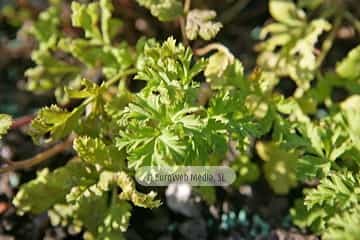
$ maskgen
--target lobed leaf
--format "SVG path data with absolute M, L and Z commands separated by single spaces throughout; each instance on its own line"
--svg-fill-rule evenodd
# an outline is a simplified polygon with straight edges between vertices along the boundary
M 216 16 L 216 12 L 211 10 L 207 10 L 193 9 L 187 14 L 186 23 L 185 29 L 187 38 L 191 40 L 195 40 L 198 36 L 205 40 L 209 40 L 215 37 L 220 30 L 222 26 L 222 24 L 218 22 L 214 22 L 212 21 Z
M 71 161 L 66 165 L 57 169 L 53 172 L 49 172 L 47 168 L 38 173 L 37 178 L 23 185 L 17 194 L 13 201 L 13 203 L 17 208 L 20 213 L 30 212 L 38 214 L 52 207 L 56 204 L 65 203 L 65 197 L 74 186 L 94 183 L 94 172 L 87 168 L 86 165 L 80 162 Z
M 71 112 L 62 109 L 55 105 L 51 105 L 50 107 L 46 107 L 40 110 L 37 115 L 35 119 L 31 123 L 31 127 L 29 133 L 32 137 L 34 142 L 39 143 L 41 139 L 45 138 L 46 142 L 51 142 L 59 140 L 67 136 L 77 128 L 79 119 L 85 110 L 85 105 L 82 105 L 76 108 Z

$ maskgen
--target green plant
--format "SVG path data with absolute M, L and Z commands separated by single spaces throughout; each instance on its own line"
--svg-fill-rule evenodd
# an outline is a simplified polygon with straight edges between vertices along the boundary
M 48 210 L 53 225 L 73 226 L 77 231 L 85 228 L 84 239 L 123 239 L 123 233 L 128 229 L 132 206 L 154 208 L 160 205 L 153 190 L 147 194 L 139 192 L 133 179 L 135 171 L 142 166 L 187 165 L 221 165 L 228 149 L 235 146 L 239 155 L 230 164 L 239 175 L 235 185 L 257 180 L 260 168 L 252 161 L 256 152 L 265 162 L 263 166 L 264 176 L 276 193 L 285 194 L 300 183 L 319 178 L 320 182 L 316 188 L 304 191 L 304 200 L 298 202 L 291 211 L 295 223 L 302 227 L 310 227 L 326 239 L 356 239 L 359 231 L 349 223 L 359 222 L 360 188 L 359 174 L 360 154 L 360 113 L 359 109 L 360 53 L 358 46 L 336 65 L 335 70 L 323 73 L 322 65 L 333 43 L 337 31 L 346 19 L 354 20 L 346 4 L 336 0 L 300 1 L 297 5 L 289 0 L 271 0 L 268 6 L 275 21 L 265 26 L 260 35 L 258 67 L 246 75 L 242 63 L 221 43 L 211 43 L 202 48 L 192 50 L 188 41 L 199 38 L 210 40 L 220 31 L 222 24 L 214 21 L 216 14 L 210 10 L 190 9 L 190 1 L 166 0 L 168 1 L 138 0 L 139 4 L 149 9 L 151 13 L 161 21 L 180 20 L 184 43 L 177 43 L 173 36 L 162 42 L 141 37 L 135 47 L 118 40 L 118 31 L 124 23 L 113 15 L 113 6 L 110 0 L 102 0 L 89 3 L 72 2 L 72 26 L 82 29 L 82 36 L 70 37 L 61 31 L 60 4 L 55 3 L 40 15 L 30 32 L 38 41 L 38 48 L 31 54 L 36 66 L 26 71 L 28 89 L 35 92 L 54 91 L 59 104 L 41 109 L 31 124 L 29 133 L 36 144 L 49 144 L 65 140 L 60 147 L 52 147 L 48 153 L 23 162 L 16 162 L 2 169 L 1 172 L 31 166 L 72 145 L 78 154 L 64 166 L 51 172 L 47 169 L 40 171 L 36 179 L 22 186 L 13 202 L 21 213 L 29 212 L 38 213 Z M 294 96 L 286 98 L 274 89 L 283 76 L 291 77 L 297 85 Z M 340 104 L 329 97 L 332 89 L 339 86 L 348 89 L 351 95 Z M 147 84 L 137 93 L 130 91 L 126 82 L 130 81 L 142 80 Z M 5 134 L 11 123 L 11 118 L 0 114 L 0 134 Z M 102 78 L 86 78 L 88 72 L 95 69 L 99 71 Z M 200 85 L 205 81 L 211 88 L 206 95 Z M 78 103 L 74 108 L 60 107 L 69 102 Z M 201 193 L 211 199 L 212 189 Z M 319 109 L 324 102 L 326 113 L 321 115 Z M 336 4 L 337 10 L 329 10 L 328 4 Z M 318 55 L 315 50 L 318 43 L 322 45 Z M 355 19 L 354 25 L 358 28 L 359 22 Z M 325 34 L 325 40 L 318 40 Z

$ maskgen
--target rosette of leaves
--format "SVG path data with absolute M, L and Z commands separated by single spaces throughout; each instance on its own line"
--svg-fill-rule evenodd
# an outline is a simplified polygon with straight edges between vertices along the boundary
M 134 78 L 144 80 L 148 83 L 141 91 L 133 96 L 132 100 L 124 110 L 115 116 L 115 120 L 123 130 L 120 131 L 120 136 L 117 140 L 117 146 L 120 150 L 125 149 L 128 155 L 128 167 L 137 169 L 142 166 L 163 165 L 198 165 L 207 163 L 209 156 L 217 155 L 221 156 L 225 154 L 229 137 L 238 140 L 240 146 L 250 136 L 260 136 L 264 134 L 270 129 L 272 116 L 271 108 L 260 118 L 250 115 L 248 109 L 244 106 L 247 93 L 254 90 L 248 87 L 238 60 L 230 66 L 231 70 L 219 73 L 227 84 L 222 90 L 217 91 L 210 100 L 208 107 L 199 106 L 198 100 L 199 84 L 192 79 L 205 68 L 205 62 L 201 59 L 192 63 L 192 52 L 181 44 L 176 45 L 174 39 L 170 38 L 161 45 L 151 40 L 144 45 L 143 52 L 139 57 L 137 64 L 138 72 Z M 242 86 L 247 87 L 247 92 L 245 87 L 239 91 Z
M 123 234 L 127 229 L 131 213 L 132 206 L 152 208 L 159 206 L 160 202 L 155 199 L 156 194 L 152 192 L 145 194 L 138 192 L 132 177 L 125 172 L 126 157 L 125 152 L 118 150 L 109 137 L 114 129 L 110 127 L 110 117 L 105 111 L 105 107 L 108 109 L 123 96 L 115 96 L 110 99 L 105 97 L 105 93 L 111 85 L 109 81 L 99 86 L 83 79 L 81 90 L 66 89 L 67 94 L 73 99 L 83 99 L 82 103 L 70 111 L 61 108 L 55 105 L 41 109 L 37 116 L 31 123 L 30 133 L 37 144 L 43 141 L 52 142 L 66 138 L 74 133 L 78 134 L 74 141 L 74 147 L 79 157 L 70 161 L 64 166 L 51 172 L 47 169 L 42 170 L 35 179 L 23 185 L 13 201 L 20 213 L 30 212 L 37 214 L 50 209 L 49 214 L 54 225 L 72 226 L 80 231 L 85 228 L 84 239 L 123 239 Z
M 197 103 L 197 96 L 200 85 L 192 80 L 204 67 L 203 59 L 192 65 L 192 52 L 181 44 L 177 45 L 174 39 L 170 38 L 161 45 L 151 40 L 145 44 L 143 51 L 137 62 L 138 72 L 135 78 L 147 81 L 146 87 L 139 93 L 134 95 L 133 99 L 125 109 L 116 117 L 117 121 L 124 130 L 120 130 L 120 136 L 117 140 L 118 149 L 126 149 L 129 162 L 128 167 L 137 169 L 142 166 L 163 165 L 184 165 L 193 164 L 198 165 L 206 163 L 209 154 L 219 152 L 219 147 L 223 148 L 226 143 L 226 136 L 222 136 L 217 130 L 209 127 L 209 121 L 206 110 Z

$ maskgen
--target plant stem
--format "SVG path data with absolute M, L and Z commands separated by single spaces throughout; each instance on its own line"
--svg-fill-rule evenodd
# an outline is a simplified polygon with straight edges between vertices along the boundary
M 182 39 L 185 46 L 188 46 L 189 44 L 189 42 L 186 35 L 185 24 L 185 19 L 182 15 L 179 19 L 180 28 L 182 36 Z
M 15 129 L 23 126 L 28 124 L 29 123 L 34 119 L 34 115 L 28 115 L 26 116 L 25 116 L 15 119 L 12 124 L 11 129 Z
M 185 0 L 184 5 L 184 12 L 186 15 L 189 11 L 191 6 L 191 0 Z
M 344 15 L 344 17 L 348 20 L 353 23 L 356 30 L 356 32 L 357 30 L 359 34 L 360 32 L 360 21 L 355 17 L 354 17 L 352 13 L 348 11 L 346 11 Z
M 136 73 L 137 69 L 133 68 L 129 69 L 125 71 L 119 73 L 112 78 L 108 81 L 105 84 L 106 87 L 109 87 L 115 83 L 123 77 Z
M 8 162 L 8 166 L 4 167 L 5 168 L 0 168 L 0 174 L 7 172 L 16 170 L 29 168 L 40 163 L 65 150 L 71 147 L 73 141 L 73 137 L 69 137 L 67 140 L 54 146 L 49 149 L 45 151 L 40 153 L 33 157 L 25 160 L 13 162 L 14 161 Z
M 117 200 L 118 200 L 118 192 L 117 187 L 115 184 L 112 189 L 111 204 L 111 205 L 115 205 Z
M 341 15 L 340 14 L 335 20 L 333 28 L 329 35 L 327 37 L 322 44 L 321 51 L 321 52 L 316 62 L 316 68 L 319 68 L 325 59 L 332 46 L 337 32 L 341 24 L 343 16 Z
M 219 43 L 211 43 L 202 48 L 199 48 L 195 50 L 194 51 L 195 54 L 201 56 L 206 54 L 210 52 L 211 51 L 216 50 L 224 52 L 229 58 L 232 63 L 234 61 L 234 57 L 232 53 L 230 52 L 228 48 L 223 45 Z
M 191 4 L 191 0 L 185 0 L 184 5 L 184 16 L 179 17 L 179 23 L 182 36 L 182 39 L 185 46 L 189 46 L 189 42 L 186 35 L 185 24 L 185 18 L 188 13 L 190 9 Z

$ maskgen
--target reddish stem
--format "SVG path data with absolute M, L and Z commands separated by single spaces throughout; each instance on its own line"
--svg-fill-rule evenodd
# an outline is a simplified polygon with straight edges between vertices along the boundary
M 35 116 L 33 115 L 28 115 L 26 116 L 25 116 L 15 119 L 12 124 L 11 129 L 16 129 L 23 126 L 28 124 L 33 120 Z

